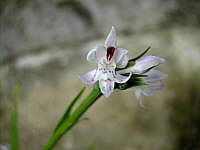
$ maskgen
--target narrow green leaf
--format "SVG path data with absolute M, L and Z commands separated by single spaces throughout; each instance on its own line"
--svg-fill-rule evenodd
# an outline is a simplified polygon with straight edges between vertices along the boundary
M 151 47 L 149 46 L 145 51 L 138 56 L 134 58 L 129 60 L 129 63 L 131 61 L 135 61 L 143 56 L 149 51 Z
M 140 74 L 134 74 L 130 77 L 134 78 L 141 77 L 148 77 L 148 75 Z M 126 74 L 121 74 L 124 76 L 129 76 L 130 73 L 124 73 Z
M 131 76 L 135 78 L 140 77 L 148 77 L 148 75 L 140 74 L 134 74 Z
M 15 88 L 14 94 L 13 95 L 13 99 L 14 99 L 13 103 L 10 108 L 10 138 L 11 150 L 16 150 L 20 149 L 18 147 L 18 134 L 17 123 L 18 115 L 17 108 L 19 96 L 21 89 L 21 85 L 17 84 Z
M 63 122 L 68 118 L 73 108 L 73 107 L 78 100 L 79 100 L 86 88 L 87 87 L 83 87 L 82 89 L 72 101 L 66 110 L 64 114 L 59 122 L 54 130 L 54 132 L 58 129 Z
M 18 150 L 18 139 L 17 124 L 17 112 L 15 108 L 14 107 L 10 109 L 10 136 L 11 150 Z
M 147 83 L 139 81 L 141 82 L 134 81 L 136 82 L 133 82 L 133 86 L 139 86 L 146 85 L 150 85 Z

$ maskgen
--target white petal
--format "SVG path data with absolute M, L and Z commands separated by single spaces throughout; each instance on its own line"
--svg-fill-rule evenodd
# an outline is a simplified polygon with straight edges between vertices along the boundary
M 166 60 L 157 56 L 146 56 L 144 57 L 143 57 L 140 59 L 136 61 L 135 65 L 126 69 L 122 70 L 119 71 L 120 74 L 132 72 L 135 73 L 140 73 L 140 74 L 145 72 L 154 67 L 159 65 L 159 64 L 164 62 Z
M 146 73 L 144 73 L 144 75 L 148 75 L 148 77 L 143 77 L 144 80 L 149 81 L 158 81 L 163 79 L 167 77 L 168 75 L 161 72 L 157 70 L 153 69 L 152 69 Z
M 143 73 L 147 71 L 147 70 L 159 65 L 159 64 L 164 62 L 166 60 L 157 56 L 146 56 L 144 57 L 140 58 L 142 59 L 137 60 L 135 65 L 133 66 L 133 70 L 137 72 L 138 73 Z
M 113 59 L 114 57 L 115 62 L 118 63 L 122 58 L 122 57 L 128 53 L 128 50 L 123 48 L 116 48 L 114 54 Z
M 152 96 L 153 95 L 162 89 L 165 85 L 162 81 L 157 81 L 151 82 L 145 81 L 143 82 L 150 84 L 146 86 L 140 86 L 141 89 L 143 94 L 147 96 Z
M 78 77 L 82 80 L 83 84 L 90 85 L 95 83 L 98 79 L 98 73 L 97 69 L 95 69 L 91 71 L 84 74 L 79 74 Z
M 104 46 L 97 46 L 96 49 L 96 57 L 98 61 L 103 57 L 107 56 L 106 55 L 106 50 Z
M 129 76 L 123 76 L 118 73 L 116 73 L 116 77 L 114 78 L 115 82 L 120 83 L 124 83 L 128 81 L 132 75 L 132 73 L 129 74 Z
M 142 92 L 140 87 L 136 87 L 135 90 L 135 94 L 138 101 L 139 99 L 140 106 L 146 109 L 147 107 L 147 106 L 143 104 L 142 99 Z
M 111 46 L 116 47 L 117 42 L 117 38 L 116 31 L 114 26 L 112 26 L 112 28 L 106 39 L 105 43 L 105 47 L 107 47 Z
M 128 55 L 124 55 L 118 63 L 117 62 L 117 67 L 120 68 L 125 68 L 127 65 L 129 60 L 129 56 Z
M 89 62 L 97 62 L 96 49 L 95 47 L 94 49 L 93 49 L 88 52 L 87 59 Z
M 114 90 L 114 81 L 110 80 L 106 80 L 103 79 L 99 80 L 99 84 L 101 91 L 104 95 L 105 97 L 109 97 L 110 95 Z
M 116 64 L 119 64 L 120 67 L 121 63 L 121 62 L 125 61 L 121 59 L 124 59 L 124 56 L 127 55 L 128 51 L 127 49 L 121 48 L 116 48 L 114 54 L 113 58 L 114 58 Z
M 153 95 L 164 87 L 164 83 L 161 81 L 155 81 L 149 82 L 151 81 L 144 81 L 150 85 L 136 87 L 135 90 L 135 92 L 136 98 L 140 101 L 140 105 L 145 108 L 147 107 L 142 103 L 142 94 L 144 94 L 146 96 L 151 96 Z

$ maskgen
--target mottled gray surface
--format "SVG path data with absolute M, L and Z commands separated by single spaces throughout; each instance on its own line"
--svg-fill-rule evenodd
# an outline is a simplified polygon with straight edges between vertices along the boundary
M 9 144 L 8 109 L 12 100 L 11 96 L 16 83 L 20 82 L 22 86 L 21 98 L 19 102 L 19 130 L 21 150 L 39 150 L 46 142 L 60 117 L 71 100 L 83 86 L 78 78 L 77 74 L 86 72 L 95 67 L 95 64 L 90 64 L 85 60 L 87 52 L 97 44 L 102 44 L 112 25 L 117 26 L 119 46 L 127 48 L 130 56 L 134 57 L 150 45 L 152 48 L 149 54 L 157 55 L 166 58 L 167 62 L 158 68 L 170 76 L 165 80 L 167 87 L 153 97 L 144 97 L 144 103 L 149 105 L 149 109 L 145 110 L 140 107 L 134 95 L 134 89 L 112 94 L 110 98 L 101 97 L 98 101 L 83 117 L 89 117 L 89 121 L 82 121 L 76 126 L 56 145 L 55 150 L 86 150 L 89 145 L 95 142 L 98 150 L 167 150 L 171 149 L 184 150 L 198 149 L 200 145 L 199 141 L 200 125 L 199 113 L 200 102 L 199 85 L 200 51 L 199 8 L 199 1 L 163 0 L 128 0 L 124 1 L 114 0 L 110 1 L 100 0 L 71 1 L 63 0 L 32 1 L 18 0 L 8 0 L 1 2 L 0 21 L 0 96 L 0 143 Z M 84 96 L 91 90 L 89 86 Z

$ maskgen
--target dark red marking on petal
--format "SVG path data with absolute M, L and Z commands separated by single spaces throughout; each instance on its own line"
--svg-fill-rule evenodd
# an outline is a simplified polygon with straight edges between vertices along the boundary
M 113 56 L 115 51 L 115 47 L 111 46 L 107 48 L 107 55 L 106 56 L 107 60 L 111 61 L 109 60 L 111 60 Z

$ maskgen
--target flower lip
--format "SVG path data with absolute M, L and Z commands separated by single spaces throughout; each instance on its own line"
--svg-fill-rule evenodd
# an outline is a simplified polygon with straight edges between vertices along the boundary
M 115 51 L 115 47 L 111 46 L 110 46 L 107 48 L 107 52 L 106 56 L 107 60 L 111 61 L 109 60 L 111 60 L 113 56 Z

